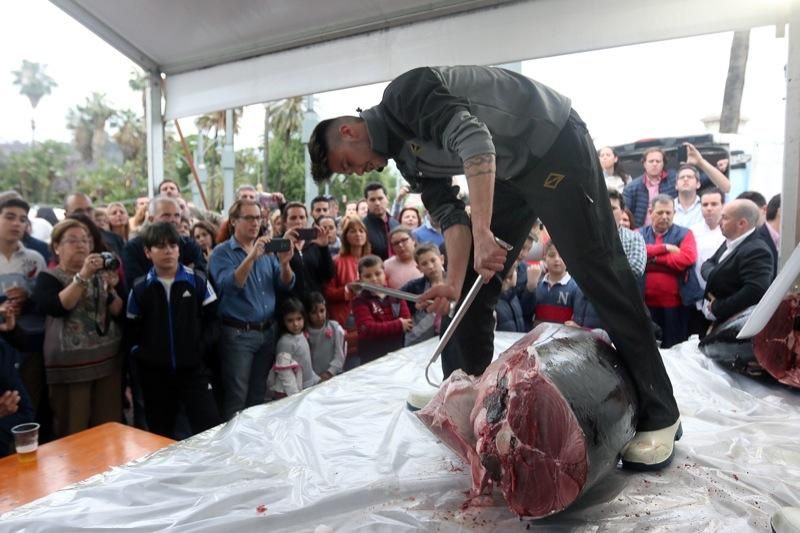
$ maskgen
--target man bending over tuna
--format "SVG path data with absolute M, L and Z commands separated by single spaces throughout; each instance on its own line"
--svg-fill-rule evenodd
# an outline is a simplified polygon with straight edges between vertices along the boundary
M 354 116 L 343 116 L 319 122 L 309 142 L 314 180 L 323 182 L 335 173 L 360 175 L 384 167 L 391 157 L 406 180 L 421 192 L 424 205 L 443 230 L 448 256 L 448 276 L 445 284 L 434 287 L 419 297 L 420 305 L 440 314 L 447 313 L 451 301 L 462 299 L 478 274 L 486 281 L 443 354 L 444 377 L 459 367 L 469 374 L 480 375 L 491 361 L 494 346 L 492 314 L 502 285 L 495 274 L 512 268 L 516 254 L 509 254 L 495 243 L 495 235 L 519 250 L 537 216 L 543 221 L 583 292 L 596 308 L 637 387 L 639 406 L 637 433 L 623 452 L 623 466 L 635 469 L 658 469 L 670 464 L 681 429 L 678 409 L 636 282 L 623 251 L 607 198 L 607 190 L 591 137 L 569 99 L 546 86 L 510 71 L 487 66 L 421 67 L 401 75 L 386 87 L 381 103 Z M 471 221 L 450 179 L 457 174 L 466 174 L 471 206 Z

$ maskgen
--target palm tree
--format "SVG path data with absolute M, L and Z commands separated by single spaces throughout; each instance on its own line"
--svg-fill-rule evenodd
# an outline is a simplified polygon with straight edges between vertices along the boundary
M 196 119 L 195 123 L 198 129 L 202 131 L 209 131 L 214 128 L 214 139 L 216 144 L 218 136 L 220 130 L 224 132 L 226 128 L 225 119 L 226 112 L 223 110 L 202 115 Z M 239 123 L 243 113 L 243 107 L 238 107 L 233 109 L 233 132 L 235 136 L 238 133 Z
M 264 104 L 264 108 L 265 114 L 264 118 L 263 149 L 263 187 L 264 191 L 269 191 L 269 138 L 271 130 L 271 108 L 270 104 Z
M 264 170 L 264 190 L 269 190 L 268 184 L 269 170 L 269 139 L 272 132 L 279 136 L 287 148 L 292 137 L 301 133 L 305 110 L 302 96 L 297 96 L 265 104 L 264 135 L 264 154 L 263 158 Z M 281 175 L 275 177 L 274 191 L 281 191 Z
M 84 161 L 88 163 L 103 157 L 103 151 L 108 138 L 105 128 L 106 122 L 116 115 L 116 111 L 107 103 L 105 94 L 94 93 L 85 99 L 84 105 L 79 105 L 68 111 L 67 119 L 68 123 L 67 127 L 73 130 L 74 142 Z
M 737 133 L 739 128 L 741 103 L 745 80 L 746 69 L 749 50 L 750 30 L 734 31 L 732 42 L 727 76 L 724 93 L 722 110 L 720 118 L 719 133 Z
M 136 160 L 144 153 L 145 147 L 145 133 L 142 118 L 130 110 L 124 110 L 119 112 L 110 124 L 118 129 L 113 135 L 114 141 L 119 145 L 123 155 L 124 161 L 132 161 Z
M 32 145 L 35 139 L 35 110 L 39 102 L 42 97 L 51 93 L 53 87 L 57 87 L 57 83 L 49 76 L 45 73 L 46 65 L 24 60 L 20 69 L 12 72 L 15 76 L 14 85 L 20 86 L 20 93 L 28 97 L 32 108 L 31 125 L 32 134 L 31 139 Z
M 284 141 L 287 145 L 293 136 L 300 134 L 303 122 L 305 109 L 302 96 L 295 96 L 276 102 L 272 107 L 271 112 L 273 129 Z

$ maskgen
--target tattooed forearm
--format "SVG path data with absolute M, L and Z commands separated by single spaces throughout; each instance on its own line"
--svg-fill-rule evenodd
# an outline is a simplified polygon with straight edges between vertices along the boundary
M 480 154 L 469 158 L 464 161 L 464 173 L 467 178 L 486 176 L 494 176 L 496 169 L 494 154 Z

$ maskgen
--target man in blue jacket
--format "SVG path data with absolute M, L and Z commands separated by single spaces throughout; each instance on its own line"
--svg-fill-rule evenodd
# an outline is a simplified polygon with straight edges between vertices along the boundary
M 510 269 L 538 214 L 575 277 L 597 309 L 636 384 L 640 402 L 638 432 L 622 454 L 626 467 L 654 470 L 670 463 L 680 426 L 678 409 L 634 277 L 623 252 L 608 202 L 603 174 L 588 130 L 566 97 L 539 83 L 511 71 L 487 66 L 419 67 L 400 76 L 387 86 L 380 104 L 362 112 L 360 117 L 344 116 L 323 121 L 315 128 L 309 143 L 314 179 L 322 182 L 335 173 L 358 175 L 384 167 L 391 157 L 407 181 L 421 193 L 424 205 L 443 230 L 448 257 L 447 283 L 434 287 L 418 298 L 420 306 L 445 315 L 452 300 L 462 299 L 478 275 L 486 282 L 442 355 L 445 377 L 458 368 L 479 376 L 493 358 L 492 314 L 501 288 L 497 273 Z M 470 192 L 471 217 L 467 215 L 451 177 L 464 173 Z M 495 236 L 513 245 L 516 252 L 509 254 L 496 243 Z

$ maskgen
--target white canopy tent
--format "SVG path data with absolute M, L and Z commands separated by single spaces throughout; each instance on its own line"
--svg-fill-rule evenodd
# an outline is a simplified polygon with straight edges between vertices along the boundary
M 50 0 L 151 74 L 148 157 L 150 186 L 163 176 L 162 121 L 222 109 L 389 80 L 412 67 L 435 64 L 497 64 L 576 52 L 770 25 L 800 27 L 800 3 L 796 0 L 638 0 L 525 0 L 317 0 L 231 0 L 225 3 L 208 0 Z M 782 257 L 788 257 L 800 235 L 797 213 L 800 166 L 800 39 L 789 41 L 782 221 Z

